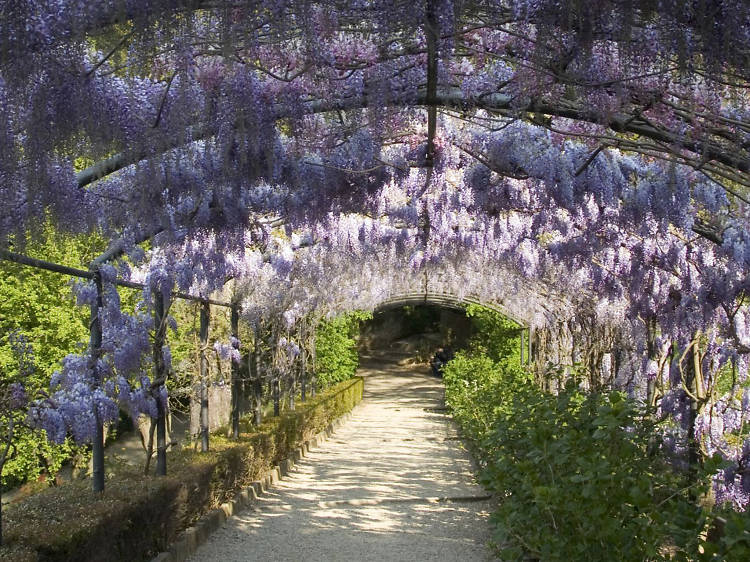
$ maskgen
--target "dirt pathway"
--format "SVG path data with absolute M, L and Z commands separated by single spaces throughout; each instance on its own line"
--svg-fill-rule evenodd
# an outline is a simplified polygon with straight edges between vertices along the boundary
M 298 463 L 292 473 L 262 498 L 255 508 L 231 519 L 194 554 L 190 561 L 368 561 L 491 560 L 485 544 L 490 534 L 488 520 L 490 505 L 482 488 L 475 484 L 470 459 L 458 440 L 455 427 L 445 412 L 442 382 L 412 369 L 390 365 L 379 369 L 360 369 L 366 377 L 364 401 L 354 410 L 352 418 L 337 431 L 333 437 Z

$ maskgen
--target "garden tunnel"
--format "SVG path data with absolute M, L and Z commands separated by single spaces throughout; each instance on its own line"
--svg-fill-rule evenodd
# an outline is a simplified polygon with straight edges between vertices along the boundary
M 502 304 L 482 303 L 470 297 L 460 298 L 455 295 L 444 293 L 412 293 L 393 295 L 379 304 L 373 311 L 376 314 L 387 310 L 402 309 L 409 306 L 413 307 L 420 306 L 435 307 L 440 310 L 446 309 L 465 313 L 466 306 L 470 304 L 480 305 L 501 315 L 511 320 L 517 324 L 520 337 L 520 358 L 522 363 L 530 362 L 531 354 L 531 345 L 530 328 L 526 323 L 511 314 Z
M 750 414 L 746 396 L 750 269 L 750 100 L 747 95 L 750 9 L 744 2 L 561 2 L 339 1 L 215 2 L 167 0 L 155 2 L 3 2 L 0 6 L 0 170 L 0 250 L 4 259 L 20 260 L 46 220 L 65 233 L 101 235 L 112 243 L 92 262 L 63 266 L 93 283 L 80 287 L 79 301 L 92 306 L 90 350 L 64 366 L 61 386 L 39 411 L 49 434 L 65 435 L 74 429 L 67 410 L 95 420 L 85 437 L 101 443 L 102 416 L 121 400 L 163 416 L 162 385 L 169 356 L 165 343 L 167 299 L 178 296 L 233 309 L 236 329 L 228 346 L 250 368 L 250 346 L 266 328 L 279 365 L 290 368 L 285 355 L 313 336 L 315 325 L 344 313 L 427 301 L 447 307 L 478 301 L 523 325 L 539 382 L 544 385 L 546 364 L 584 365 L 589 388 L 619 387 L 684 423 L 682 438 L 693 447 L 720 454 L 735 468 L 722 493 L 750 482 L 745 440 L 723 441 L 726 413 Z M 115 286 L 142 287 L 145 299 L 135 315 L 121 312 Z M 748 500 L 739 494 L 731 500 L 743 509 Z M 16 373 L 5 383 L 22 384 Z

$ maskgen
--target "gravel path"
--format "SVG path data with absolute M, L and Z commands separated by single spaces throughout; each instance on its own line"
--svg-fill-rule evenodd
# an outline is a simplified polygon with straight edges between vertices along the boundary
M 434 560 L 457 561 L 492 560 L 485 545 L 490 535 L 488 518 L 491 507 L 483 489 L 474 483 L 471 461 L 458 440 L 455 427 L 445 412 L 441 381 L 408 368 L 389 365 L 380 369 L 362 369 L 366 377 L 364 401 L 354 410 L 352 418 L 335 432 L 334 436 L 297 463 L 292 473 L 263 496 L 254 508 L 230 519 L 190 558 L 192 562 L 215 560 L 231 562 L 248 561 L 420 561 Z

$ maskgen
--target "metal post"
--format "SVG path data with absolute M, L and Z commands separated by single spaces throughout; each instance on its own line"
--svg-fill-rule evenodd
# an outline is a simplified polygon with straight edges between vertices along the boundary
M 525 344 L 524 340 L 525 330 L 522 328 L 520 331 L 520 364 L 523 365 L 524 363 L 524 352 Z
M 91 367 L 93 374 L 94 385 L 100 386 L 102 382 L 99 370 L 98 361 L 101 354 L 101 348 L 103 335 L 100 314 L 103 304 L 103 291 L 100 271 L 97 268 L 94 272 L 94 281 L 96 288 L 96 300 L 91 306 L 90 335 L 90 345 Z M 104 441 L 103 422 L 94 403 L 95 431 L 92 446 L 92 486 L 94 492 L 103 492 L 105 488 L 104 453 Z
M 646 319 L 647 339 L 647 355 L 650 360 L 657 360 L 656 333 L 657 327 L 656 318 L 653 316 Z M 646 403 L 651 407 L 655 406 L 655 402 L 656 398 L 655 394 L 656 388 L 656 376 L 647 380 L 647 394 Z
M 294 411 L 295 409 L 295 396 L 297 388 L 297 367 L 298 359 L 296 356 L 289 366 L 288 379 L 289 410 Z
M 240 389 L 239 364 L 232 359 L 231 366 L 231 430 L 232 438 L 239 439 L 240 399 Z M 234 305 L 231 309 L 231 329 L 233 341 L 233 345 L 239 345 L 234 342 L 239 342 L 239 305 Z M 237 350 L 239 354 L 239 347 Z
M 262 395 L 263 391 L 259 365 L 259 361 L 261 349 L 260 344 L 259 331 L 257 327 L 254 328 L 254 342 L 253 351 L 248 354 L 249 366 L 249 370 L 252 386 L 252 394 L 254 414 L 254 423 L 256 427 L 260 426 L 262 422 Z
M 273 408 L 274 416 L 277 417 L 280 415 L 280 392 L 281 394 L 280 385 L 280 377 L 275 375 L 272 384 L 273 404 Z
M 206 302 L 202 302 L 200 312 L 200 419 L 201 451 L 206 452 L 209 450 L 209 410 L 208 387 L 208 359 L 207 354 L 209 323 L 210 321 L 210 305 Z
M 154 297 L 154 308 L 155 328 L 153 352 L 154 368 L 155 369 L 153 390 L 157 405 L 157 457 L 156 474 L 160 476 L 167 476 L 166 444 L 166 406 L 161 398 L 161 387 L 165 386 L 167 375 L 162 350 L 165 343 L 166 331 L 165 313 L 168 308 L 168 297 L 159 291 Z
M 296 382 L 296 371 L 295 373 L 296 366 L 292 365 L 290 374 L 289 385 L 289 409 L 293 412 L 295 409 L 295 404 Z
M 303 339 L 303 344 L 301 348 L 300 370 L 301 386 L 301 400 L 303 403 L 306 399 L 307 381 L 306 362 L 307 364 L 307 352 Z
M 527 362 L 530 366 L 531 365 L 532 357 L 532 353 L 533 349 L 532 344 L 533 335 L 531 326 L 528 329 L 528 347 Z
M 312 369 L 310 375 L 310 391 L 311 397 L 315 398 L 316 392 L 316 353 L 315 328 L 313 328 L 312 334 L 311 353 L 312 365 Z

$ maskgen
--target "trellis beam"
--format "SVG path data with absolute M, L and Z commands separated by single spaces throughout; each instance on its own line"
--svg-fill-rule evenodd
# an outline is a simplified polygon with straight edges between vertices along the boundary
M 452 87 L 437 88 L 433 93 L 429 87 L 417 95 L 388 101 L 390 106 L 419 106 L 464 109 L 472 108 L 499 112 L 512 111 L 514 115 L 530 117 L 541 114 L 600 124 L 587 108 L 569 101 L 561 103 L 542 98 L 532 100 L 523 107 L 516 107 L 517 99 L 508 94 L 497 93 L 476 97 L 466 96 L 460 88 Z M 705 162 L 715 161 L 726 167 L 746 174 L 750 173 L 750 158 L 722 148 L 711 141 L 683 138 L 678 133 L 662 128 L 626 113 L 614 113 L 604 125 L 614 132 L 634 134 L 662 143 L 666 146 L 678 146 L 702 157 Z M 164 144 L 158 150 L 149 152 L 120 153 L 99 162 L 77 173 L 76 178 L 79 187 L 83 187 L 113 173 L 136 163 L 196 141 L 205 139 L 216 134 L 216 126 L 202 125 L 190 129 L 188 134 Z M 313 114 L 366 108 L 377 104 L 382 106 L 382 100 L 370 99 L 366 93 L 361 96 L 340 100 L 318 100 L 306 105 L 306 114 Z M 289 117 L 289 111 L 279 107 L 275 113 L 278 120 Z
M 79 269 L 27 256 L 4 249 L 0 249 L 0 259 L 18 264 L 80 278 L 90 279 L 94 280 L 96 273 L 95 271 Z M 172 291 L 171 296 L 175 298 L 230 308 L 235 305 L 231 303 L 205 297 L 198 296 L 178 291 Z M 148 286 L 141 283 L 119 279 L 107 280 L 117 286 L 140 290 L 144 289 Z

